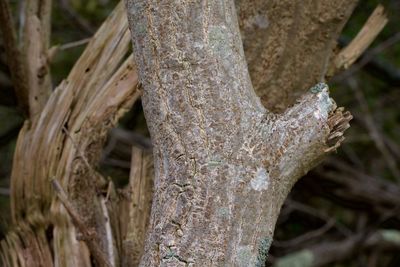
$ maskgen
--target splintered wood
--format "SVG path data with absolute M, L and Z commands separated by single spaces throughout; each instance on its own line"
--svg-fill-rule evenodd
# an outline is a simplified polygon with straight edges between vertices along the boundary
M 137 73 L 132 57 L 127 55 L 130 43 L 130 36 L 123 4 L 120 3 L 94 36 L 66 79 L 55 89 L 41 107 L 34 108 L 35 120 L 26 121 L 19 135 L 15 152 L 11 181 L 12 220 L 15 226 L 1 243 L 1 256 L 8 266 L 90 266 L 91 254 L 98 263 L 99 253 L 93 251 L 93 246 L 86 247 L 85 242 L 79 241 L 76 236 L 82 231 L 75 225 L 66 208 L 55 195 L 50 182 L 51 178 L 55 177 L 68 194 L 68 198 L 85 226 L 97 232 L 93 242 L 97 242 L 103 256 L 113 265 L 117 259 L 114 256 L 115 244 L 119 243 L 111 233 L 110 225 L 105 220 L 115 220 L 106 216 L 104 196 L 99 195 L 103 185 L 107 185 L 107 180 L 95 171 L 108 130 L 115 126 L 118 120 L 140 96 Z M 52 238 L 46 239 L 45 232 L 51 233 Z M 27 251 L 24 247 L 25 243 L 32 244 Z M 43 42 L 40 49 L 47 47 Z

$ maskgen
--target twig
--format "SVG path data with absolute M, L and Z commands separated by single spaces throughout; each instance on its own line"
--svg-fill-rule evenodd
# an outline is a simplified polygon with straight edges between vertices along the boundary
M 279 247 L 292 247 L 297 246 L 302 243 L 314 238 L 321 236 L 332 228 L 335 224 L 335 220 L 331 219 L 318 229 L 311 231 L 287 241 L 274 241 L 274 246 Z
M 86 38 L 81 40 L 80 40 L 64 44 L 59 46 L 58 49 L 61 50 L 65 50 L 79 46 L 83 45 L 88 43 L 92 38 Z
M 301 212 L 312 216 L 318 218 L 327 223 L 331 222 L 333 219 L 326 214 L 321 211 L 310 206 L 308 206 L 304 204 L 291 199 L 287 199 L 286 203 L 288 207 L 297 210 Z M 353 234 L 352 231 L 343 225 L 339 224 L 340 223 L 335 222 L 334 227 L 345 236 L 349 236 Z
M 390 138 L 386 135 L 383 135 L 383 137 L 384 141 L 387 146 L 397 158 L 399 161 L 400 159 L 400 146 Z
M 0 29 L 2 33 L 3 37 L 5 50 L 9 67 L 10 68 L 11 76 L 20 108 L 26 116 L 29 116 L 29 105 L 28 86 L 26 74 L 26 71 L 23 66 L 22 61 L 21 54 L 19 50 L 14 25 L 13 19 L 8 1 L 9 0 L 2 0 L 0 3 Z
M 131 157 L 132 150 L 130 149 L 132 146 L 137 147 L 145 151 L 150 151 L 152 147 L 151 140 L 148 138 L 138 133 L 122 129 L 123 128 L 115 128 L 110 131 L 108 138 L 108 142 L 106 146 L 103 150 L 101 163 L 113 166 L 124 168 L 131 168 L 131 163 L 126 158 Z M 112 158 L 112 153 L 118 155 L 120 159 Z
M 398 170 L 396 161 L 393 157 L 390 152 L 387 148 L 383 139 L 370 112 L 369 108 L 364 95 L 358 86 L 356 79 L 349 79 L 349 84 L 351 88 L 355 94 L 356 98 L 360 105 L 363 114 L 363 118 L 366 126 L 376 146 L 381 153 L 385 159 L 388 166 L 391 172 L 398 182 L 400 182 L 400 171 Z
M 362 202 L 363 206 L 371 207 L 379 213 L 391 211 L 400 207 L 399 204 L 400 189 L 398 185 L 378 177 L 373 177 L 352 166 L 341 160 L 331 158 L 326 161 L 326 166 L 329 167 L 330 171 L 322 171 L 316 170 L 316 173 L 323 179 L 341 185 L 340 189 L 330 190 L 330 193 L 334 193 L 335 201 L 345 206 L 358 207 Z M 332 168 L 338 170 L 338 172 L 330 169 Z
M 68 43 L 61 45 L 56 45 L 50 48 L 48 52 L 48 61 L 52 62 L 53 59 L 56 54 L 60 51 L 65 50 L 79 46 L 87 44 L 91 39 L 92 38 L 86 38 L 84 39 Z
M 358 168 L 362 170 L 365 170 L 363 163 L 357 154 L 352 147 L 353 146 L 344 146 L 343 145 L 342 150 L 347 157 L 352 163 L 353 164 Z
M 89 229 L 84 222 L 84 221 L 80 216 L 72 204 L 69 200 L 67 195 L 57 180 L 54 177 L 51 181 L 53 187 L 59 199 L 67 211 L 76 227 L 78 228 L 82 235 L 83 239 L 92 253 L 93 256 L 96 260 L 101 266 L 112 267 L 106 256 L 103 252 L 97 241 L 96 234 L 93 229 Z
M 136 132 L 130 131 L 120 128 L 114 128 L 110 133 L 110 137 L 114 139 L 118 142 L 120 142 L 130 146 L 135 146 L 144 150 L 149 151 L 152 149 L 152 145 L 151 140 L 147 137 L 141 134 Z
M 69 0 L 61 0 L 60 2 L 62 9 L 66 11 L 69 16 L 72 20 L 78 26 L 87 33 L 91 35 L 94 34 L 95 30 L 91 24 L 84 18 L 79 15 L 71 6 Z
M 74 148 L 78 151 L 79 155 L 82 159 L 88 169 L 93 173 L 95 173 L 95 171 L 91 165 L 90 165 L 88 160 L 84 153 L 78 146 L 75 142 L 74 140 L 65 126 L 63 126 L 62 129 L 67 136 L 70 140 Z
M 380 79 L 389 85 L 394 86 L 400 86 L 400 69 L 390 62 L 384 59 L 375 56 L 369 60 L 365 65 L 365 67 L 366 71 L 370 72 L 373 76 Z M 364 60 L 365 56 L 363 56 L 360 61 L 361 62 L 365 61 Z M 368 50 L 365 54 L 365 55 L 369 55 L 370 53 Z
M 115 258 L 113 236 L 111 222 L 110 215 L 107 206 L 107 197 L 100 196 L 101 199 L 100 199 L 102 214 L 104 218 L 105 222 L 105 230 L 106 234 L 105 234 L 107 242 L 106 243 L 108 257 L 110 262 L 114 263 L 115 262 Z M 110 190 L 111 183 L 110 184 L 109 188 Z
M 101 164 L 104 164 L 109 166 L 116 167 L 124 169 L 130 169 L 131 167 L 131 163 L 128 161 L 117 159 L 110 158 L 106 158 L 101 161 Z
M 382 5 L 378 5 L 368 19 L 362 28 L 354 39 L 350 43 L 350 44 L 340 51 L 340 52 L 335 58 L 333 64 L 333 70 L 331 70 L 331 75 L 332 75 L 342 69 L 346 69 L 354 63 L 369 46 L 374 40 L 377 36 L 382 30 L 388 21 L 388 19 L 385 13 Z
M 392 36 L 384 41 L 374 48 L 369 51 L 357 64 L 355 64 L 350 68 L 346 71 L 336 76 L 333 80 L 334 82 L 338 82 L 343 80 L 351 76 L 355 73 L 360 70 L 365 66 L 371 61 L 373 60 L 375 56 L 382 52 L 386 49 L 400 41 L 400 32 L 398 32 Z

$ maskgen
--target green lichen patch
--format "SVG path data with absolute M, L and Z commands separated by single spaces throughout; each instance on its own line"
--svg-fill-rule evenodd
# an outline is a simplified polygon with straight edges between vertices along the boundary
M 229 212 L 230 214 L 229 208 L 223 207 L 221 208 L 219 208 L 218 211 L 218 215 L 223 218 L 229 218 Z
M 323 83 L 319 83 L 317 84 L 310 89 L 310 92 L 316 94 L 322 92 L 325 88 L 328 91 L 329 88 L 327 84 Z
M 333 100 L 329 95 L 329 88 L 327 84 L 323 83 L 318 83 L 310 89 L 311 93 L 316 94 L 318 101 L 317 99 L 316 105 L 317 103 L 316 109 L 314 112 L 314 117 L 318 119 L 322 119 L 326 120 L 331 112 L 336 109 L 336 104 Z
M 272 239 L 268 237 L 265 237 L 260 240 L 258 251 L 257 261 L 255 265 L 257 267 L 265 267 L 266 261 L 268 256 L 268 252 L 272 242 Z
M 215 54 L 219 55 L 222 59 L 230 55 L 230 50 L 231 52 L 229 41 L 228 43 L 229 37 L 226 28 L 222 26 L 211 26 L 208 35 L 210 45 L 213 50 Z

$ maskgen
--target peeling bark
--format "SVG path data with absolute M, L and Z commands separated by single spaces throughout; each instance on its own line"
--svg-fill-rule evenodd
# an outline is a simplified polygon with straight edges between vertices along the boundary
M 136 60 L 144 89 L 142 100 L 145 113 L 154 146 L 155 176 L 155 188 L 149 234 L 140 266 L 264 266 L 269 247 L 280 208 L 295 181 L 313 167 L 329 149 L 328 139 L 333 138 L 335 148 L 341 140 L 337 134 L 332 135 L 334 127 L 344 130 L 348 124 L 349 116 L 345 118 L 329 95 L 327 86 L 321 83 L 314 87 L 293 106 L 280 115 L 273 114 L 263 107 L 251 84 L 248 72 L 233 1 L 228 0 L 211 2 L 197 1 L 186 2 L 176 1 L 139 1 L 127 0 L 127 7 Z

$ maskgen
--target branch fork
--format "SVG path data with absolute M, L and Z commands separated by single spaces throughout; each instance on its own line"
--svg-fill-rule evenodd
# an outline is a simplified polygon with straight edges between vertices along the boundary
M 335 150 L 343 140 L 342 135 L 352 117 L 330 99 L 327 85 L 321 83 L 312 88 L 295 105 L 279 115 L 267 111 L 255 93 L 249 77 L 233 1 L 229 0 L 209 2 L 206 6 L 200 1 L 182 2 L 177 0 L 166 3 L 157 0 L 145 1 L 127 0 L 127 7 L 135 54 L 143 89 L 142 101 L 154 147 L 155 175 L 155 188 L 149 232 L 141 266 L 184 266 L 188 264 L 198 266 L 262 266 L 272 239 L 274 228 L 281 206 L 294 183 L 320 161 L 327 152 Z

